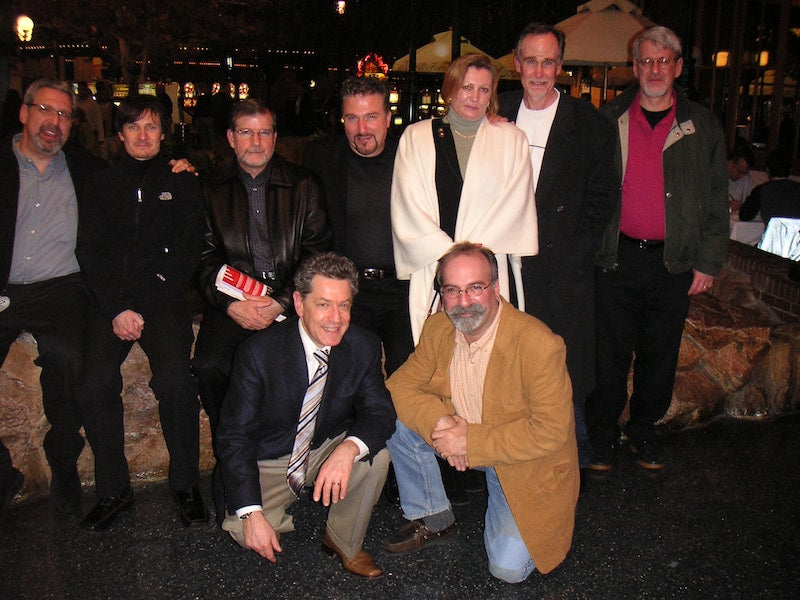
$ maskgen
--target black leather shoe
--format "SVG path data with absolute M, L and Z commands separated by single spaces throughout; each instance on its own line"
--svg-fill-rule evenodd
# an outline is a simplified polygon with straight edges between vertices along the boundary
M 631 450 L 636 456 L 638 464 L 642 467 L 649 470 L 658 470 L 663 469 L 665 465 L 660 444 L 657 440 L 650 438 L 645 438 L 637 440 L 631 440 L 630 445 Z
M 24 482 L 24 478 L 21 472 L 16 469 L 12 469 L 7 478 L 4 479 L 0 485 L 0 525 L 4 522 L 6 517 L 7 511 L 16 495 L 21 489 Z
M 124 510 L 130 509 L 134 501 L 133 490 L 129 487 L 118 496 L 110 496 L 101 498 L 88 514 L 81 521 L 80 525 L 93 531 L 101 531 L 106 529 L 111 525 L 118 514 Z
M 76 468 L 63 472 L 53 470 L 51 476 L 50 493 L 51 501 L 58 511 L 66 515 L 80 515 L 81 487 L 81 482 Z
M 202 524 L 204 525 L 208 523 L 208 513 L 199 489 L 197 485 L 188 490 L 172 491 L 173 498 L 175 503 L 178 508 L 179 516 L 184 526 L 189 527 L 195 524 Z

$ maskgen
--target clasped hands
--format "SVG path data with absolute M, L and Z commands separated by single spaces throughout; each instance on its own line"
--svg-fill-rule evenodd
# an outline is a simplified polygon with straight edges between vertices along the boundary
M 445 415 L 438 420 L 431 434 L 432 444 L 435 451 L 453 467 L 459 471 L 466 471 L 469 467 L 467 452 L 467 420 L 457 415 Z
M 229 305 L 227 311 L 229 316 L 240 326 L 245 329 L 257 331 L 265 329 L 271 325 L 277 316 L 283 312 L 283 308 L 281 304 L 274 300 L 269 296 L 258 296 L 243 293 L 245 300 L 239 301 L 235 301 Z

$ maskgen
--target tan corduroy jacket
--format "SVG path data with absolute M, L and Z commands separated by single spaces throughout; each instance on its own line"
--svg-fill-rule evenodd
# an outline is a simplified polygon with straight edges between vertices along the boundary
M 579 476 L 571 386 L 565 363 L 566 350 L 562 340 L 537 319 L 519 311 L 503 300 L 503 304 L 497 336 L 487 370 L 483 397 L 482 424 L 468 424 L 467 453 L 470 467 L 490 466 L 494 467 L 516 522 L 537 569 L 545 574 L 562 562 L 571 546 L 579 486 Z M 455 329 L 446 314 L 441 312 L 431 316 L 425 323 L 419 344 L 408 360 L 387 382 L 399 419 L 431 444 L 430 433 L 440 417 L 456 413 L 451 402 L 449 368 L 455 345 Z

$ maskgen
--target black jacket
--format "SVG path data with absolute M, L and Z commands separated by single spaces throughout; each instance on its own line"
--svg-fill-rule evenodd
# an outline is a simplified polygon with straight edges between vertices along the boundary
M 317 175 L 324 185 L 324 198 L 331 229 L 333 249 L 339 253 L 344 253 L 345 243 L 347 238 L 346 217 L 347 195 L 347 160 L 352 151 L 345 135 L 339 135 L 309 142 L 304 149 L 303 158 L 303 165 Z M 393 160 L 397 150 L 398 140 L 390 134 L 386 138 L 384 153 Z M 384 197 L 376 197 L 376 201 L 385 200 L 387 213 L 390 199 L 388 194 Z
M 603 233 L 619 203 L 619 177 L 614 168 L 613 157 L 616 137 L 613 127 L 586 101 L 561 94 L 547 142 L 535 195 L 539 230 L 539 253 L 535 256 L 522 258 L 522 275 L 526 301 L 526 312 L 540 319 L 564 339 L 568 350 L 568 366 L 576 397 L 584 397 L 594 388 L 594 261 Z M 522 89 L 500 95 L 500 114 L 515 122 L 523 94 Z
M 97 173 L 87 184 L 79 221 L 77 255 L 84 277 L 101 313 L 111 319 L 128 308 L 141 313 L 157 308 L 161 303 L 182 301 L 186 286 L 199 262 L 202 237 L 202 192 L 197 178 L 191 173 L 174 174 L 165 158 L 158 156 L 143 171 L 139 162 L 126 155 L 120 165 Z
M 292 293 L 294 272 L 303 258 L 315 252 L 328 250 L 330 245 L 330 232 L 318 182 L 309 172 L 274 155 L 271 161 L 271 170 L 265 198 L 269 248 L 276 272 L 276 282 L 268 282 L 274 290 L 272 297 L 280 303 L 290 315 L 293 311 Z M 240 177 L 237 162 L 231 157 L 203 181 L 206 215 L 206 226 L 202 259 L 197 275 L 197 285 L 202 296 L 216 309 L 225 312 L 234 299 L 217 291 L 215 287 L 215 278 L 220 266 L 227 264 L 251 276 L 257 277 L 250 250 L 248 222 L 248 196 Z
M 223 404 L 216 437 L 217 453 L 229 506 L 233 509 L 261 503 L 258 460 L 277 458 L 291 453 L 308 381 L 308 370 L 296 317 L 255 333 L 239 346 L 230 379 L 228 394 Z M 315 425 L 312 448 L 317 448 L 328 438 L 333 438 L 345 431 L 363 441 L 369 449 L 369 461 L 384 447 L 395 428 L 396 414 L 382 375 L 380 339 L 352 323 L 340 343 L 331 349 L 328 375 Z
M 0 143 L 0 291 L 4 290 L 8 282 L 11 264 L 15 234 L 19 191 L 19 166 L 12 148 L 12 138 L 8 137 Z M 83 187 L 89 176 L 93 173 L 107 167 L 107 163 L 74 144 L 66 143 L 63 149 L 76 194 L 79 207 L 83 204 Z

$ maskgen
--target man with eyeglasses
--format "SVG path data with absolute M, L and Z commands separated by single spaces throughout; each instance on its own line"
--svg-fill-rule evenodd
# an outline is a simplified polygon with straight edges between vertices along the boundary
M 325 194 L 325 202 L 331 227 L 333 249 L 354 261 L 359 273 L 359 293 L 355 298 L 352 313 L 352 321 L 378 334 L 384 345 L 386 374 L 390 375 L 403 363 L 413 349 L 408 304 L 408 281 L 398 280 L 395 273 L 390 216 L 390 195 L 397 140 L 389 131 L 392 118 L 386 85 L 382 80 L 370 77 L 351 77 L 343 83 L 340 91 L 344 136 L 334 136 L 310 143 L 304 149 L 303 164 L 321 178 Z
M 442 483 L 437 454 L 459 471 L 473 469 L 485 473 L 488 496 L 484 536 L 491 574 L 504 582 L 515 583 L 525 580 L 535 569 L 547 574 L 563 561 L 571 545 L 579 482 L 571 386 L 565 360 L 566 352 L 563 340 L 537 319 L 518 310 L 500 296 L 497 261 L 490 249 L 466 241 L 454 245 L 439 261 L 436 277 L 444 310 L 427 318 L 416 350 L 387 382 L 398 417 L 395 432 L 387 443 L 395 467 L 404 517 L 410 521 L 386 540 L 385 550 L 398 555 L 453 540 L 459 527 Z
M 680 345 L 691 296 L 708 291 L 722 267 L 727 253 L 729 231 L 726 152 L 720 121 L 707 109 L 686 99 L 673 85 L 683 68 L 680 39 L 671 30 L 659 26 L 648 29 L 633 41 L 633 71 L 639 82 L 601 110 L 618 129 L 614 168 L 621 177 L 621 202 L 604 236 L 597 262 L 597 386 L 587 401 L 587 421 L 593 453 L 589 468 L 608 472 L 616 462 L 621 437 L 617 424 L 628 399 L 627 380 L 633 360 L 633 392 L 630 398 L 630 417 L 624 432 L 640 466 L 653 471 L 665 466 L 656 425 L 670 406 Z
M 277 136 L 275 113 L 260 100 L 248 99 L 235 104 L 231 111 L 227 138 L 234 154 L 222 162 L 203 182 L 206 214 L 206 229 L 201 263 L 196 275 L 198 289 L 206 302 L 192 366 L 199 380 L 201 401 L 209 419 L 214 441 L 221 406 L 227 390 L 232 361 L 236 347 L 255 332 L 268 328 L 276 321 L 295 314 L 292 298 L 294 273 L 303 258 L 330 247 L 330 232 L 318 181 L 307 171 L 274 154 Z M 244 295 L 240 301 L 219 291 L 215 284 L 220 269 L 226 264 L 267 286 L 265 296 Z M 219 470 L 215 469 L 213 490 L 217 521 L 221 523 L 225 516 L 222 485 Z
M 193 337 L 191 312 L 186 301 L 186 288 L 199 262 L 203 230 L 202 193 L 198 179 L 190 173 L 173 173 L 168 158 L 162 154 L 162 143 L 171 120 L 156 96 L 138 95 L 123 99 L 116 113 L 116 127 L 125 152 L 119 165 L 95 174 L 87 184 L 85 201 L 81 209 L 76 254 L 93 300 L 86 329 L 85 362 L 78 399 L 86 435 L 94 455 L 97 502 L 80 524 L 96 532 L 108 528 L 121 512 L 130 508 L 134 500 L 125 452 L 120 367 L 136 341 L 147 355 L 152 375 L 150 385 L 158 402 L 160 420 L 169 455 L 169 484 L 180 520 L 185 526 L 207 523 L 208 515 L 199 490 L 199 407 L 196 382 L 190 367 L 190 354 Z
M 525 294 L 525 311 L 541 320 L 564 339 L 567 349 L 567 363 L 573 387 L 573 398 L 580 463 L 583 468 L 589 463 L 590 451 L 584 416 L 584 404 L 595 383 L 594 259 L 604 230 L 610 219 L 617 201 L 619 181 L 613 166 L 614 131 L 612 126 L 588 102 L 560 93 L 556 85 L 565 51 L 565 37 L 563 31 L 549 25 L 530 23 L 520 34 L 514 56 L 515 67 L 520 76 L 522 89 L 500 94 L 500 114 L 511 120 L 526 133 L 529 142 L 539 231 L 539 254 L 522 258 L 522 278 Z
M 75 394 L 81 363 L 81 338 L 88 300 L 75 254 L 79 204 L 83 201 L 83 186 L 90 174 L 104 167 L 106 163 L 67 141 L 77 100 L 66 82 L 52 79 L 38 79 L 25 92 L 19 118 L 23 125 L 22 132 L 0 143 L 0 365 L 4 362 L 11 345 L 24 329 L 37 340 L 39 355 L 35 362 L 41 367 L 42 404 L 50 426 L 43 442 L 44 452 L 51 469 L 50 496 L 56 508 L 64 514 L 78 514 L 82 486 L 75 464 L 83 446 Z M 7 508 L 23 483 L 22 473 L 13 467 L 8 449 L 0 442 L 0 522 L 5 516 Z

